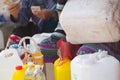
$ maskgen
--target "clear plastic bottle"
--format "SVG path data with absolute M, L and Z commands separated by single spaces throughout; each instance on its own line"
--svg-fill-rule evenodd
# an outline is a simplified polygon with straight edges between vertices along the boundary
M 24 80 L 33 80 L 33 71 L 34 73 L 33 63 L 32 62 L 28 62 L 28 67 L 25 72 L 25 76 Z
M 34 79 L 32 80 L 46 80 L 45 75 L 40 67 L 40 65 L 36 65 L 35 68 L 35 70 L 33 74 Z

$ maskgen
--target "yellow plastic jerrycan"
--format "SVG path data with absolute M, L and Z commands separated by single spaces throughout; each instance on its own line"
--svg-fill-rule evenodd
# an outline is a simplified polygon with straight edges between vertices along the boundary
M 23 71 L 25 72 L 28 67 L 28 64 L 24 64 L 23 67 Z
M 71 76 L 70 73 L 71 75 L 70 66 L 71 60 L 74 56 L 75 57 L 76 54 L 75 54 L 79 47 L 78 46 L 74 46 L 67 42 L 63 39 L 62 39 L 58 41 L 57 44 L 59 48 L 58 53 L 59 57 L 54 63 L 54 76 L 55 80 L 71 80 Z
M 12 79 L 13 80 L 24 80 L 24 71 L 22 67 L 23 66 L 16 66 L 16 68 L 13 74 Z
M 64 59 L 60 59 L 60 58 L 56 60 L 54 64 L 54 74 L 55 80 L 71 80 L 70 77 L 70 59 L 66 58 Z

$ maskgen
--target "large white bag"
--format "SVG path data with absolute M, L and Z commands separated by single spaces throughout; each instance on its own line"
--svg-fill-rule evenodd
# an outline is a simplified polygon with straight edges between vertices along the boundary
M 68 1 L 65 6 L 61 14 L 60 18 L 60 22 L 67 35 L 66 37 L 68 41 L 74 44 L 87 43 L 92 43 L 109 42 L 115 42 L 120 40 L 120 0 L 68 0 Z

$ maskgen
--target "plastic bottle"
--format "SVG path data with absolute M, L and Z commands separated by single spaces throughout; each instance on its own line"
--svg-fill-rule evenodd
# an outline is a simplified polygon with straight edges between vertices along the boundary
M 35 59 L 33 60 L 35 64 L 39 64 L 40 66 L 44 66 L 44 62 L 43 55 L 41 52 L 36 52 L 32 54 L 32 57 Z
M 11 35 L 8 39 L 8 41 L 6 45 L 6 49 L 7 48 L 11 47 L 9 46 L 13 44 L 18 44 L 21 38 L 20 37 L 15 35 Z
M 43 55 L 40 50 L 38 46 L 35 46 L 37 47 L 33 49 L 35 50 L 31 49 L 33 50 L 32 54 L 33 60 L 31 60 L 35 63 L 33 64 L 40 65 L 42 67 L 44 67 L 44 60 Z
M 70 59 L 67 58 L 63 59 L 60 58 L 56 60 L 54 64 L 54 74 L 55 80 L 71 80 L 70 75 Z
M 59 58 L 55 61 L 54 66 L 54 74 L 55 80 L 71 80 L 71 78 L 70 73 L 71 75 L 70 66 L 71 61 L 76 55 L 76 53 L 79 48 L 79 45 L 73 45 L 66 41 L 67 40 L 61 39 L 57 42 L 57 44 L 59 48 L 58 52 Z
M 71 62 L 71 79 L 74 80 L 120 80 L 120 64 L 118 60 L 112 56 L 107 54 L 107 52 L 105 51 L 100 51 L 98 52 L 97 52 L 90 54 L 79 55 L 74 58 Z
M 35 68 L 35 70 L 33 74 L 34 79 L 32 80 L 46 80 L 45 75 L 40 67 L 40 65 L 36 65 Z
M 32 62 L 28 62 L 28 67 L 25 72 L 25 76 L 24 80 L 33 80 L 33 73 L 34 69 L 33 64 Z
M 12 79 L 13 80 L 24 80 L 24 71 L 22 67 L 23 66 L 16 66 L 16 68 L 13 74 Z
M 24 64 L 23 67 L 24 73 L 28 67 L 28 64 Z
M 69 54 L 70 54 L 68 48 L 67 44 L 68 45 L 69 44 L 63 41 L 61 41 L 59 45 L 58 44 L 59 48 L 58 53 L 59 57 L 54 63 L 54 76 L 55 80 L 71 80 L 70 73 L 70 65 L 71 59 L 70 61 Z

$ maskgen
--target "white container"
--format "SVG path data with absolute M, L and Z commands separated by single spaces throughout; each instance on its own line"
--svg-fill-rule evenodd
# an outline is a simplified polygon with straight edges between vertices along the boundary
M 15 49 L 4 49 L 6 50 L 2 50 L 0 53 L 0 80 L 11 80 L 12 78 L 12 76 L 14 72 L 16 66 L 21 65 L 23 66 L 23 64 L 19 56 L 18 55 L 17 50 Z
M 71 78 L 72 76 L 71 80 L 120 80 L 120 65 L 119 61 L 112 56 L 108 55 L 109 54 L 105 54 L 107 53 L 103 51 L 104 52 L 98 52 L 93 54 L 79 55 L 74 58 L 71 62 Z

